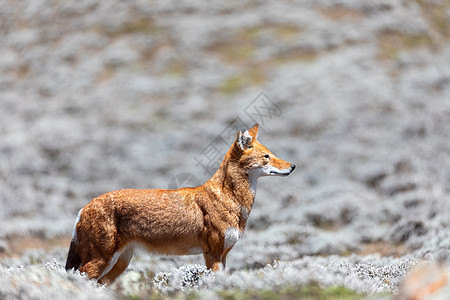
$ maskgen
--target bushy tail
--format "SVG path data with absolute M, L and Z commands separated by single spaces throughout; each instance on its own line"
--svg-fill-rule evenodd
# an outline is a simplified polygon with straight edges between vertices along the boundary
M 80 267 L 81 263 L 81 257 L 78 252 L 77 249 L 77 242 L 73 239 L 72 238 L 70 245 L 68 256 L 65 267 L 66 271 L 67 270 L 74 268 L 76 270 Z
M 72 235 L 72 237 L 69 249 L 68 256 L 66 263 L 65 269 L 68 270 L 73 268 L 76 270 L 80 267 L 81 263 L 81 257 L 78 251 L 77 229 L 77 225 L 80 220 L 81 214 L 83 209 L 80 209 L 78 213 L 77 218 L 74 225 L 74 229 Z

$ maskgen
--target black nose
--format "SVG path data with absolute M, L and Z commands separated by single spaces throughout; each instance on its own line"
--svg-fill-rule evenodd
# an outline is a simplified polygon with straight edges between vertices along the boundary
M 295 164 L 291 164 L 290 169 L 291 167 L 291 171 L 292 171 L 296 168 Z

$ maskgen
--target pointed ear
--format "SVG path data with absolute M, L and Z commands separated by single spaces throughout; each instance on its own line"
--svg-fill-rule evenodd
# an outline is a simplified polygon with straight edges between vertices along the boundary
M 258 123 L 256 124 L 251 128 L 248 130 L 251 136 L 255 139 L 257 139 L 258 135 L 259 125 Z
M 249 130 L 247 130 L 243 133 L 240 131 L 238 132 L 236 140 L 236 144 L 240 147 L 241 150 L 245 150 L 246 149 L 251 145 L 253 138 L 249 132 Z

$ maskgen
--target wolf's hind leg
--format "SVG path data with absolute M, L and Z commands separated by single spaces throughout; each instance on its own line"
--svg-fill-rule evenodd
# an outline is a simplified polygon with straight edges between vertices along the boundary
M 99 283 L 105 284 L 111 284 L 117 277 L 123 273 L 128 266 L 133 256 L 134 250 L 134 248 L 130 247 L 129 247 L 123 251 L 120 255 L 113 267 L 105 275 L 100 278 L 99 279 Z M 113 261 L 110 262 L 113 263 Z

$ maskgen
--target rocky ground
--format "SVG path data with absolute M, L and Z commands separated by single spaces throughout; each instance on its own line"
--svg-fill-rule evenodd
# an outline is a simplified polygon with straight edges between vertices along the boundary
M 264 296 L 269 293 L 294 296 L 318 290 L 353 297 L 392 297 L 410 269 L 424 260 L 438 260 L 444 264 L 450 264 L 450 62 L 450 3 L 444 0 L 390 1 L 232 1 L 226 4 L 218 1 L 112 1 L 0 0 L 0 106 L 0 298 L 111 298 L 165 296 L 219 297 Z M 62 270 L 77 211 L 96 196 L 114 189 L 168 187 L 205 182 L 223 155 L 235 129 L 261 124 L 260 140 L 278 156 L 299 166 L 289 178 L 260 178 L 255 205 L 245 233 L 228 256 L 228 271 L 214 274 L 203 268 L 200 256 L 164 257 L 143 253 L 136 256 L 126 273 L 110 288 L 98 287 L 82 275 Z M 208 154 L 212 147 L 219 150 L 211 161 Z

